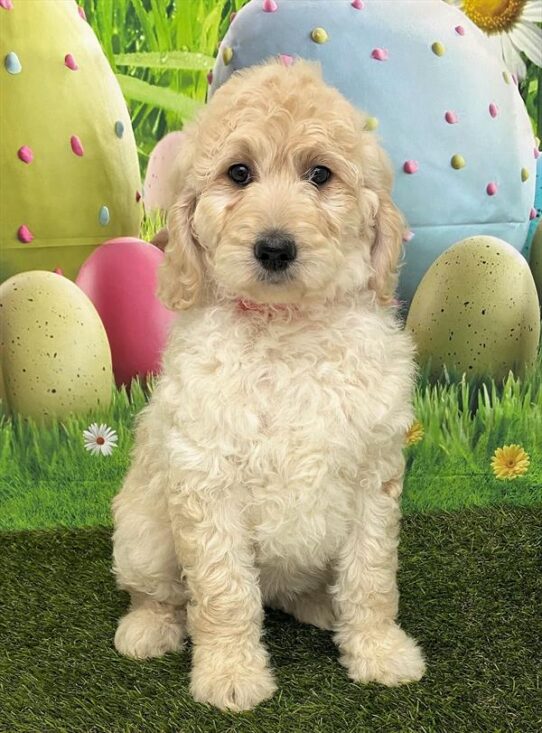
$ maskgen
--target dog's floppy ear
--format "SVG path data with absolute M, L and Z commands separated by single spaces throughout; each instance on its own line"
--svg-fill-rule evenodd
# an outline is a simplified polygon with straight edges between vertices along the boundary
M 364 133 L 371 137 L 365 147 L 368 165 L 366 185 L 376 194 L 378 200 L 375 217 L 375 239 L 371 252 L 371 258 L 373 273 L 370 283 L 382 303 L 390 303 L 393 299 L 397 282 L 398 266 L 402 251 L 404 233 L 406 226 L 403 216 L 392 200 L 391 193 L 393 182 L 393 174 L 391 164 L 387 156 L 377 143 L 373 133 Z
M 158 296 L 163 304 L 171 310 L 185 310 L 197 301 L 202 288 L 203 278 L 203 266 L 200 249 L 193 231 L 192 222 L 197 199 L 193 178 L 193 154 L 194 145 L 191 135 L 187 135 L 181 147 L 180 159 L 174 184 L 177 192 L 167 218 L 168 239 L 164 251 L 165 255 L 158 274 Z

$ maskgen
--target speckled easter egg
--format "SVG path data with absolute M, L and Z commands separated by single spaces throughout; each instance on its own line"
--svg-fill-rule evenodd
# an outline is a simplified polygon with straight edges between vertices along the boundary
M 392 160 L 395 173 L 394 199 L 405 215 L 413 235 L 405 246 L 405 259 L 399 282 L 399 298 L 408 302 L 431 263 L 451 245 L 475 232 L 502 238 L 521 251 L 525 245 L 534 198 L 535 174 L 534 139 L 527 112 L 512 76 L 505 72 L 501 56 L 484 34 L 457 6 L 438 0 L 276 0 L 273 12 L 266 11 L 261 0 L 251 0 L 235 17 L 222 43 L 222 50 L 229 49 L 227 64 L 219 52 L 212 76 L 211 93 L 220 88 L 236 70 L 258 64 L 271 57 L 282 57 L 287 75 L 288 65 L 298 57 L 321 62 L 324 79 L 370 117 L 372 127 Z
M 460 241 L 440 255 L 424 276 L 414 296 L 407 320 L 407 328 L 412 332 L 417 346 L 419 361 L 423 366 L 430 362 L 432 376 L 438 376 L 444 367 L 455 372 L 501 379 L 511 370 L 520 374 L 535 361 L 540 333 L 540 321 L 536 288 L 527 262 L 517 250 L 502 240 L 487 236 L 477 236 Z
M 0 281 L 22 271 L 60 268 L 67 277 L 74 278 L 80 265 L 95 247 L 109 237 L 137 234 L 142 210 L 139 193 L 141 188 L 136 146 L 127 107 L 113 72 L 92 29 L 79 12 L 74 0 L 13 0 L 9 7 L 0 6 L 0 110 L 0 167 L 3 185 L 0 200 Z
M 110 404 L 113 383 L 110 351 L 105 330 L 94 307 L 85 294 L 71 281 L 60 275 L 43 271 L 32 271 L 15 275 L 0 285 L 0 350 L 4 391 L 8 408 L 24 416 L 40 419 L 65 416 L 71 413 L 85 413 Z
M 128 384 L 135 377 L 159 372 L 161 355 L 165 345 L 170 325 L 175 315 L 161 304 L 156 295 L 156 282 L 157 270 L 164 257 L 163 252 L 155 246 L 134 238 L 117 238 L 96 249 L 82 266 L 76 281 L 79 286 L 88 296 L 95 306 L 105 327 L 111 348 L 114 375 L 117 385 Z
M 530 256 L 530 265 L 536 286 L 540 303 L 542 306 L 542 220 L 538 225 L 535 235 L 532 242 Z

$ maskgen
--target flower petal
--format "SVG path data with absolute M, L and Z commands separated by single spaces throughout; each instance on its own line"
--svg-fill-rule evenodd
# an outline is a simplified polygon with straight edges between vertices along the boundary
M 525 6 L 521 15 L 521 20 L 528 21 L 538 23 L 542 23 L 542 0 L 530 0 L 530 2 L 527 2 Z
M 509 33 L 510 38 L 516 47 L 523 51 L 532 62 L 541 68 L 542 64 L 542 30 L 531 23 L 518 23 L 513 27 Z
M 525 63 L 521 57 L 519 51 L 507 34 L 502 34 L 501 39 L 503 55 L 505 63 L 509 70 L 520 78 L 524 78 L 527 72 Z

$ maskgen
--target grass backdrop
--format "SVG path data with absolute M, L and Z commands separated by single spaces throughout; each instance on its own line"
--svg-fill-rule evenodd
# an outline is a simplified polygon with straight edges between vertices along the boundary
M 542 359 L 527 379 L 521 380 L 510 375 L 502 386 L 492 383 L 476 386 L 467 381 L 431 384 L 422 376 L 415 394 L 415 410 L 424 432 L 421 442 L 406 448 L 407 474 L 403 502 L 404 512 L 458 509 L 500 503 L 542 507 Z M 129 398 L 125 390 L 114 391 L 111 408 L 83 416 L 77 416 L 41 427 L 23 418 L 0 417 L 0 529 L 94 526 L 110 525 L 109 505 L 127 470 L 133 438 L 132 429 L 134 417 L 145 404 L 147 395 L 139 383 L 134 382 Z M 531 461 L 527 474 L 512 481 L 497 480 L 493 475 L 490 462 L 495 449 L 509 443 L 518 443 L 529 453 Z M 92 422 L 105 423 L 117 431 L 120 440 L 112 456 L 91 455 L 84 449 L 83 431 Z

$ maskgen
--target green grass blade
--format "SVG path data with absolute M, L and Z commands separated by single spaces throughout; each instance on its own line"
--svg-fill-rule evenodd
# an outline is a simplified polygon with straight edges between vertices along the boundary
M 189 119 L 193 117 L 202 105 L 198 102 L 170 89 L 163 87 L 155 86 L 132 76 L 117 74 L 116 77 L 123 93 L 127 99 L 133 100 L 174 112 L 179 115 L 182 119 Z
M 201 53 L 195 53 L 180 51 L 168 51 L 161 53 L 157 52 L 118 54 L 114 57 L 117 65 L 122 66 L 127 66 L 139 68 L 166 69 L 178 69 L 207 71 L 214 66 L 214 59 Z

